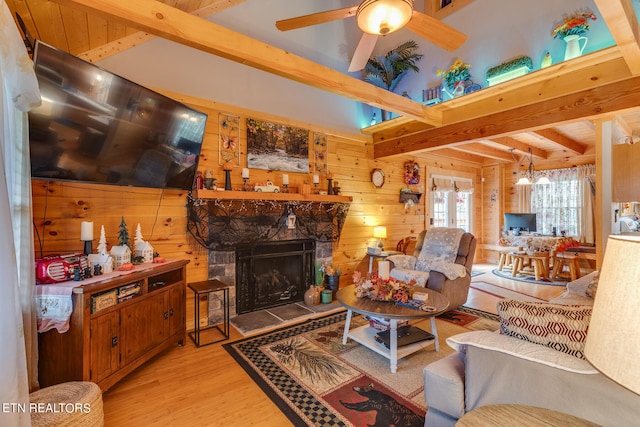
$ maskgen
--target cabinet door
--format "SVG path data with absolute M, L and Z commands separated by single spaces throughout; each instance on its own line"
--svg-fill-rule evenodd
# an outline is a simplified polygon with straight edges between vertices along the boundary
M 152 296 L 122 308 L 120 312 L 121 320 L 121 340 L 120 344 L 122 359 L 122 365 L 125 366 L 156 346 L 164 341 L 166 337 L 165 329 L 165 325 L 169 315 L 166 308 L 165 297 L 166 291 L 155 291 Z
M 119 316 L 119 312 L 115 311 L 110 313 L 92 318 L 90 324 L 91 333 L 90 346 L 90 364 L 91 368 L 90 380 L 94 382 L 100 381 L 118 370 L 119 362 L 119 338 L 118 334 Z
M 185 320 L 185 287 L 181 285 L 170 289 L 168 293 L 169 297 L 168 307 L 169 309 L 169 336 L 173 336 L 184 333 L 186 329 Z

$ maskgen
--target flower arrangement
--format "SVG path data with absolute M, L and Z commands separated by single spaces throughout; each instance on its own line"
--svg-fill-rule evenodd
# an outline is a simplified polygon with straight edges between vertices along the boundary
M 554 248 L 555 252 L 563 252 L 568 250 L 573 247 L 577 247 L 580 246 L 580 243 L 571 237 L 564 237 L 566 238 L 561 238 L 557 240 Z
M 558 38 L 563 39 L 567 36 L 572 35 L 581 35 L 587 32 L 590 29 L 589 20 L 595 21 L 597 19 L 594 13 L 588 11 L 580 13 L 576 12 L 571 16 L 565 17 L 562 23 L 557 25 L 552 32 L 553 38 Z
M 340 276 L 342 273 L 340 269 L 338 269 L 334 268 L 331 264 L 327 264 L 323 263 L 320 267 L 320 270 L 324 275 L 329 276 Z
M 353 282 L 355 286 L 355 290 L 357 298 L 362 298 L 367 297 L 376 301 L 390 301 L 406 303 L 411 299 L 411 285 L 391 278 L 385 280 L 374 274 L 369 277 L 363 277 L 361 272 L 356 271 L 353 275 Z
M 447 71 L 439 69 L 436 74 L 438 77 L 442 77 L 446 84 L 449 89 L 453 90 L 457 82 L 464 81 L 470 79 L 470 74 L 469 72 L 470 64 L 463 63 L 462 59 L 457 59 L 450 67 Z

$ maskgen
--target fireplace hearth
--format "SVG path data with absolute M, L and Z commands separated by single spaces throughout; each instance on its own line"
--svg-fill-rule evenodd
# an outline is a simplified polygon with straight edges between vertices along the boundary
M 303 300 L 305 289 L 315 281 L 315 241 L 311 240 L 284 241 L 268 242 L 255 245 L 241 245 L 236 248 L 236 312 L 240 314 Z

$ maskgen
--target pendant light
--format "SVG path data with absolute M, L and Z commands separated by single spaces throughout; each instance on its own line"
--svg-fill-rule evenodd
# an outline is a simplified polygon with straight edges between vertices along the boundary
M 413 10 L 413 0 L 365 0 L 359 6 L 356 12 L 356 18 L 358 27 L 363 31 L 370 34 L 379 35 L 386 35 L 398 30 L 406 25 L 412 16 Z
M 546 185 L 550 184 L 550 180 L 543 173 L 534 171 L 534 168 L 532 154 L 532 150 L 529 146 L 529 152 L 530 162 L 527 171 L 524 172 L 522 177 L 518 181 L 515 185 L 529 185 L 533 184 L 540 185 Z

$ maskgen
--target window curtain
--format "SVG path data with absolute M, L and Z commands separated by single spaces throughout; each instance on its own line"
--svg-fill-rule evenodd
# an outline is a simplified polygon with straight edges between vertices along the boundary
M 37 343 L 34 290 L 35 285 L 34 254 L 31 203 L 31 187 L 28 142 L 27 111 L 41 102 L 33 66 L 7 5 L 3 1 L 0 13 L 0 127 L 0 168 L 0 228 L 5 234 L 0 244 L 0 269 L 3 279 L 0 283 L 0 335 L 3 347 L 0 353 L 0 402 L 29 404 L 29 390 L 37 387 Z M 3 425 L 31 426 L 29 413 L 15 412 L 3 413 Z
M 474 188 L 472 182 L 470 181 L 454 181 L 453 185 L 456 192 L 459 193 L 466 193 L 471 194 L 474 192 Z
M 531 213 L 532 211 L 531 197 L 532 185 L 516 185 L 516 189 L 517 205 L 518 213 Z
M 552 184 L 546 185 L 533 185 L 531 191 L 531 210 L 537 214 L 538 220 L 538 232 L 550 233 L 555 225 L 558 232 L 566 231 L 568 235 L 573 236 L 581 242 L 589 242 L 589 238 L 593 239 L 594 234 L 593 219 L 593 203 L 591 197 L 585 197 L 592 191 L 587 176 L 595 174 L 595 165 L 587 165 L 572 168 L 551 170 L 546 172 Z M 544 229 L 540 229 L 540 224 L 544 224 Z
M 434 192 L 438 191 L 443 192 L 449 192 L 454 191 L 453 184 L 452 180 L 450 178 L 442 177 L 432 177 L 432 191 Z

